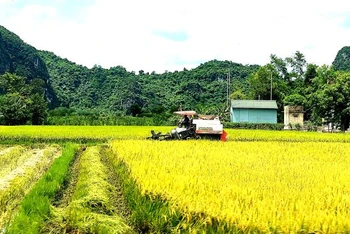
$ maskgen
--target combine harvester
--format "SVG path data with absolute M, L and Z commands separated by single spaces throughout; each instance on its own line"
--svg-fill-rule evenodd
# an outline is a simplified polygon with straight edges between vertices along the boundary
M 223 130 L 223 126 L 220 121 L 218 117 L 214 116 L 206 115 L 200 115 L 193 111 L 177 111 L 173 113 L 179 115 L 186 117 L 192 116 L 188 126 L 185 128 L 181 122 L 176 128 L 172 129 L 170 133 L 162 134 L 161 132 L 157 133 L 152 129 L 151 132 L 152 136 L 147 139 L 160 140 L 176 140 L 199 139 L 213 139 L 217 140 L 226 141 L 227 133 Z

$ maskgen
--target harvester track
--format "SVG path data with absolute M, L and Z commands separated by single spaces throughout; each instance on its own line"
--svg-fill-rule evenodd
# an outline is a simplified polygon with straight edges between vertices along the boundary
M 99 160 L 104 168 L 107 176 L 107 179 L 102 183 L 108 183 L 109 194 L 108 198 L 108 202 L 112 206 L 111 213 L 104 213 L 104 211 L 98 211 L 96 212 L 105 215 L 109 215 L 113 216 L 116 215 L 122 219 L 129 227 L 130 225 L 129 218 L 131 213 L 126 204 L 125 198 L 122 193 L 122 187 L 118 177 L 114 170 L 112 165 L 109 160 L 107 154 L 110 153 L 107 146 L 90 146 L 88 147 L 84 147 L 76 157 L 70 168 L 68 179 L 65 185 L 64 184 L 65 188 L 62 193 L 57 195 L 56 199 L 53 203 L 57 210 L 52 213 L 54 213 L 61 215 L 60 213 L 69 207 L 73 203 L 75 203 L 74 198 L 80 178 L 82 156 L 85 151 L 89 150 L 89 147 L 97 147 L 99 150 Z M 62 219 L 56 217 L 50 220 L 46 225 L 43 232 L 49 232 L 53 234 L 58 233 L 80 233 L 85 232 L 80 230 L 76 227 L 71 227 L 70 224 L 62 223 Z M 134 231 L 130 230 L 132 231 L 127 231 L 127 233 L 134 233 Z M 93 165 L 89 165 L 89 166 L 93 167 Z

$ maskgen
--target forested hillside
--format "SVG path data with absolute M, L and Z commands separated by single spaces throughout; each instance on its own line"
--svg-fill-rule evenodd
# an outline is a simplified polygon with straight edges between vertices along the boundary
M 335 59 L 332 64 L 333 65 L 335 70 L 348 71 L 350 71 L 350 46 L 346 46 L 339 50 L 338 52 Z
M 180 105 L 185 109 L 194 109 L 202 113 L 221 114 L 228 111 L 227 94 L 227 77 L 230 76 L 231 80 L 230 91 L 234 87 L 247 87 L 247 77 L 259 69 L 257 65 L 244 65 L 227 61 L 219 61 L 215 60 L 204 63 L 194 69 L 158 74 L 154 72 L 148 74 L 142 70 L 138 71 L 127 71 L 124 67 L 118 66 L 106 69 L 97 65 L 90 69 L 59 57 L 51 52 L 39 51 L 24 42 L 16 35 L 3 27 L 0 27 L 0 74 L 9 73 L 1 76 L 1 82 L 2 97 L 4 106 L 10 105 L 16 100 L 9 101 L 7 96 L 14 94 L 23 99 L 23 110 L 26 102 L 33 103 L 28 93 L 37 86 L 36 90 L 42 92 L 50 108 L 62 107 L 74 112 L 85 113 L 96 113 L 106 115 L 118 115 L 151 116 L 162 114 L 178 109 Z M 19 87 L 9 86 L 12 80 L 22 81 L 23 77 L 26 85 L 32 85 L 23 89 Z M 15 123 L 25 123 L 30 119 L 32 110 L 26 110 L 26 115 Z M 6 110 L 3 108 L 0 113 L 10 112 L 14 109 Z
M 51 107 L 55 107 L 57 104 L 56 96 L 52 88 L 50 82 L 50 78 L 46 66 L 45 62 L 43 61 L 35 48 L 29 45 L 24 42 L 16 35 L 0 25 L 0 75 L 6 72 L 12 73 L 26 78 L 26 82 L 29 83 L 33 80 L 36 79 L 42 80 L 43 86 L 45 90 L 45 95 L 48 100 Z
M 278 122 L 283 122 L 283 105 L 303 105 L 305 112 L 305 120 L 312 126 L 331 122 L 333 127 L 339 127 L 344 130 L 349 127 L 350 115 L 350 47 L 344 47 L 338 53 L 332 66 L 319 66 L 308 63 L 304 55 L 298 51 L 289 57 L 281 58 L 272 54 L 269 63 L 263 66 L 253 65 L 244 65 L 228 61 L 220 61 L 214 60 L 206 62 L 193 69 L 158 74 L 154 72 L 147 73 L 142 70 L 136 71 L 128 71 L 123 67 L 117 66 L 106 69 L 96 65 L 90 69 L 60 57 L 51 52 L 45 51 L 38 51 L 33 47 L 23 42 L 19 37 L 0 26 L 0 124 L 44 124 L 47 114 L 47 107 L 51 107 L 50 115 L 59 117 L 67 115 L 76 116 L 79 121 L 81 115 L 85 115 L 94 120 L 108 115 L 114 121 L 116 116 L 132 115 L 140 117 L 145 116 L 160 117 L 164 120 L 169 118 L 171 112 L 177 110 L 180 106 L 184 109 L 193 109 L 200 113 L 220 115 L 224 120 L 229 121 L 228 111 L 229 107 L 228 99 L 247 99 L 276 100 L 278 105 Z M 97 124 L 104 124 L 103 120 Z
M 93 109 L 101 111 L 126 113 L 129 114 L 137 114 L 141 111 L 144 113 L 150 112 L 155 113 L 160 113 L 167 110 L 176 109 L 181 105 L 187 109 L 194 109 L 204 112 L 217 112 L 225 108 L 227 97 L 227 77 L 230 72 L 232 83 L 241 86 L 246 86 L 247 77 L 258 69 L 257 65 L 247 66 L 227 61 L 213 61 L 207 62 L 194 69 L 156 74 L 155 72 L 147 73 L 141 70 L 136 73 L 127 71 L 124 67 L 118 66 L 107 69 L 97 66 L 90 69 L 61 58 L 50 52 L 44 51 L 39 51 L 40 55 L 46 63 L 52 81 L 52 85 L 62 106 L 72 108 L 89 110 Z

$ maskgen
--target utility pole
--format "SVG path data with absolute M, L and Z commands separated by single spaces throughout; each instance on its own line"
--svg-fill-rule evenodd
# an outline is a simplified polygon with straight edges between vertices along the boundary
M 229 108 L 230 100 L 230 70 L 229 73 L 227 75 L 227 105 Z
M 272 100 L 272 70 L 270 70 L 270 81 L 271 79 L 270 86 L 270 100 Z

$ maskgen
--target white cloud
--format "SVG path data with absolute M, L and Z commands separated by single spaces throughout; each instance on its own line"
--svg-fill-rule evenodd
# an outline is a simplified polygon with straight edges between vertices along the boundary
M 175 1 L 165 0 L 135 0 L 121 1 L 97 0 L 91 5 L 80 9 L 76 13 L 76 18 L 67 18 L 53 5 L 36 5 L 28 3 L 14 11 L 10 15 L 0 16 L 0 23 L 37 48 L 52 51 L 60 56 L 90 67 L 96 64 L 106 67 L 121 65 L 130 70 L 136 71 L 141 70 L 162 72 L 166 70 L 181 70 L 185 67 L 190 68 L 197 66 L 199 62 L 213 59 L 228 60 L 245 64 L 267 64 L 271 53 L 283 58 L 291 55 L 298 50 L 304 54 L 308 62 L 319 64 L 331 64 L 338 50 L 347 45 L 347 41 L 350 36 L 350 29 L 343 27 L 343 23 L 349 13 L 350 2 L 343 0 L 335 0 L 331 2 L 324 0 L 317 1 L 255 0 L 242 1 L 228 0 L 194 0 L 190 1 L 182 0 Z M 161 36 L 159 32 L 172 33 L 180 32 L 186 34 L 186 40 L 174 41 Z M 13 9 L 13 5 L 6 0 L 6 4 L 1 5 L 2 9 Z

